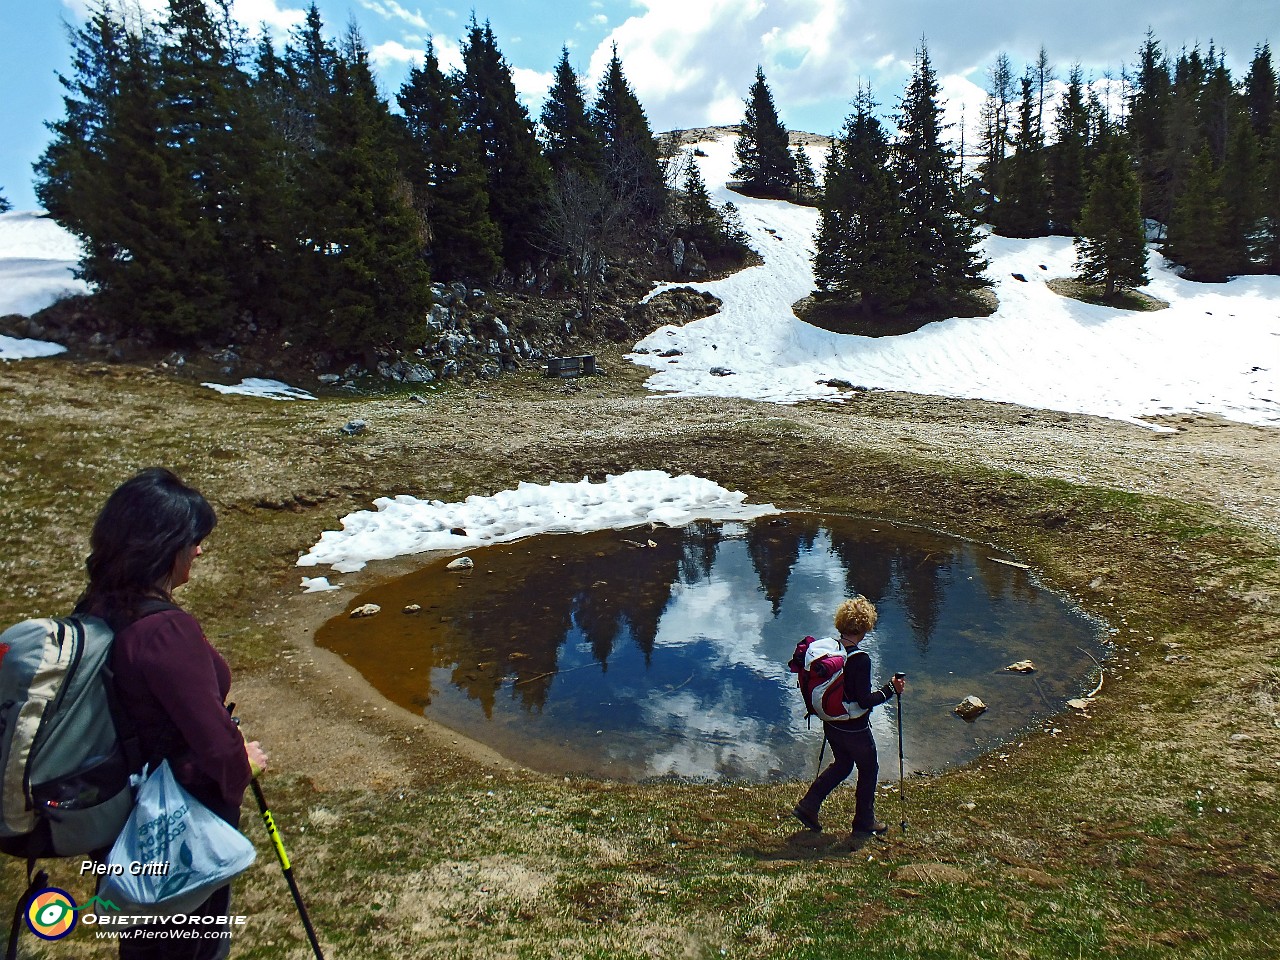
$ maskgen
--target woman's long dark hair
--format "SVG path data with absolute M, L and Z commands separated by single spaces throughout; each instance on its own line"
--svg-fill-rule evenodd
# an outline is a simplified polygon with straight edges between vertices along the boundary
M 116 489 L 109 497 L 91 530 L 91 553 L 85 562 L 90 582 L 75 610 L 104 617 L 118 629 L 135 619 L 143 602 L 158 595 L 180 552 L 201 542 L 217 525 L 214 510 L 199 492 L 183 483 L 172 471 L 158 467 L 145 469 Z

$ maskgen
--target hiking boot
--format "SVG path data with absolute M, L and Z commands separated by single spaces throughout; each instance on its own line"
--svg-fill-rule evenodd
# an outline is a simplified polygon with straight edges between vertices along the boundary
M 852 830 L 853 834 L 870 834 L 879 835 L 887 833 L 888 829 L 888 825 L 878 820 L 875 820 L 866 825 L 854 824 Z
M 822 827 L 816 815 L 798 805 L 793 809 L 793 815 L 808 829 L 815 832 L 821 832 Z

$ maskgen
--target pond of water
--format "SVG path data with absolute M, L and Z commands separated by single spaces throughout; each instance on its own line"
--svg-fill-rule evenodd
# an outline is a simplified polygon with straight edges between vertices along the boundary
M 822 737 L 818 722 L 809 730 L 788 660 L 801 637 L 835 635 L 831 617 L 842 598 L 861 592 L 877 605 L 880 623 L 862 644 L 871 655 L 876 685 L 900 669 L 910 677 L 901 707 L 907 770 L 928 770 L 965 762 L 1065 709 L 1065 701 L 1089 689 L 1105 654 L 1102 626 L 985 546 L 926 531 L 848 517 L 787 514 L 748 522 L 696 522 L 684 527 L 537 537 L 475 551 L 473 571 L 448 571 L 446 558 L 369 590 L 351 603 L 379 603 L 383 613 L 367 618 L 335 617 L 317 632 L 317 643 L 338 653 L 391 700 L 458 731 L 533 769 L 625 779 L 664 777 L 760 781 L 812 778 Z M 893 703 L 873 712 L 883 771 L 896 766 L 897 729 Z M 985 700 L 989 710 L 970 724 L 952 711 L 969 694 Z M 1037 672 L 1017 675 L 1004 668 L 1029 658 Z

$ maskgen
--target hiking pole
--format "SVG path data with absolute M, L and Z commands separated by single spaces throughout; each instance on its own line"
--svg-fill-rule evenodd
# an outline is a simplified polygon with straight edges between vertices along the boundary
M 262 789 L 255 777 L 250 784 L 260 809 L 262 818 L 273 844 L 285 878 L 296 905 L 310 944 L 317 960 L 324 960 L 323 954 L 297 884 L 293 876 L 292 868 L 286 851 L 275 824 L 274 819 L 268 807 Z
M 901 830 L 905 834 L 908 826 L 906 816 L 904 782 L 904 758 L 902 724 L 902 697 L 900 692 L 896 693 L 898 746 L 900 775 L 899 780 L 900 810 L 901 820 L 900 824 Z M 893 678 L 905 680 L 906 674 L 898 671 Z
M 297 908 L 311 947 L 317 960 L 324 960 L 323 954 L 297 884 L 294 878 L 290 861 L 257 778 L 252 776 L 250 785 L 260 810 L 261 816 L 271 839 L 284 876 Z M 233 714 L 235 703 L 227 705 L 228 712 Z M 232 715 L 232 720 L 238 727 L 240 723 L 239 718 Z

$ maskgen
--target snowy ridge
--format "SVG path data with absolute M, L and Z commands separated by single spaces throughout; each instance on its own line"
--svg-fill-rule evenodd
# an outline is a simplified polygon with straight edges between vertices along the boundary
M 1156 429 L 1144 417 L 1181 412 L 1213 414 L 1257 425 L 1280 426 L 1280 277 L 1244 277 L 1225 284 L 1199 284 L 1181 280 L 1159 254 L 1151 253 L 1149 294 L 1171 303 L 1168 310 L 1140 314 L 1085 304 L 1055 295 L 1044 281 L 1074 274 L 1074 246 L 1069 238 L 1009 239 L 988 235 L 982 245 L 1000 307 L 991 317 L 946 319 L 897 338 L 870 338 L 830 333 L 799 322 L 790 307 L 814 288 L 811 259 L 818 212 L 785 203 L 736 195 L 723 187 L 733 167 L 733 136 L 702 143 L 701 172 L 717 202 L 733 201 L 764 264 L 719 281 L 690 285 L 718 296 L 724 304 L 720 314 L 679 327 L 663 327 L 636 345 L 651 352 L 629 358 L 656 371 L 647 383 L 651 389 L 680 396 L 728 396 L 787 403 L 810 399 L 839 400 L 838 391 L 824 381 L 837 379 L 872 388 L 997 401 L 1106 417 Z M 676 348 L 682 355 L 663 359 L 657 353 Z M 712 367 L 732 370 L 732 375 L 712 375 Z

